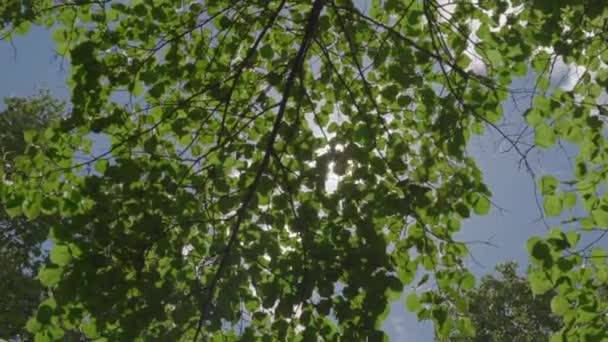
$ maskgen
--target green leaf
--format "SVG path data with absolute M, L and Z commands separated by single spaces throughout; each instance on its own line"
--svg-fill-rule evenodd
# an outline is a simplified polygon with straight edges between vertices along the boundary
M 569 301 L 564 298 L 563 297 L 558 295 L 558 296 L 553 297 L 551 301 L 551 309 L 553 313 L 559 316 L 561 316 L 569 310 L 570 306 Z
M 584 138 L 584 134 L 582 129 L 578 126 L 572 125 L 568 130 L 564 138 L 568 141 L 575 144 L 578 144 L 582 142 Z
M 550 101 L 547 97 L 543 96 L 535 96 L 533 102 L 533 106 L 540 111 L 545 113 L 550 111 Z
M 559 216 L 562 210 L 562 202 L 560 196 L 554 195 L 550 195 L 545 197 L 544 202 L 544 209 L 547 216 L 552 217 Z
M 471 61 L 471 59 L 465 54 L 463 54 L 458 57 L 457 64 L 460 68 L 465 69 L 470 65 Z
M 570 248 L 574 248 L 577 245 L 579 240 L 580 240 L 580 233 L 579 233 L 575 231 L 568 231 L 566 234 L 566 239 L 570 247 Z
M 38 277 L 40 281 L 44 286 L 49 287 L 56 285 L 59 281 L 60 281 L 63 270 L 60 268 L 55 268 L 45 267 L 40 270 Z
M 51 319 L 52 316 L 54 311 L 52 307 L 48 305 L 41 305 L 38 309 L 36 316 L 37 321 L 41 323 L 46 324 L 50 323 Z
M 9 216 L 9 217 L 13 218 L 18 216 L 22 214 L 23 213 L 22 204 L 23 203 L 17 203 L 13 201 L 9 201 L 6 206 L 5 210 Z
M 539 271 L 535 271 L 531 272 L 528 277 L 532 291 L 536 295 L 540 295 L 546 292 L 552 288 L 552 284 L 546 277 L 542 276 Z
M 37 218 L 40 214 L 41 212 L 41 202 L 39 201 L 34 198 L 31 200 L 27 200 L 23 202 L 23 212 L 25 215 L 29 220 L 33 220 Z
M 103 175 L 108 167 L 109 163 L 106 159 L 102 159 L 96 162 L 94 167 L 95 169 L 98 173 Z
M 455 208 L 456 212 L 463 218 L 469 218 L 470 216 L 470 212 L 468 207 L 463 203 L 459 203 L 461 202 L 457 203 L 456 202 Z
M 27 21 L 25 22 L 24 22 L 14 28 L 14 32 L 18 35 L 25 35 L 30 30 L 31 24 L 31 23 Z
M 444 329 L 445 325 L 449 322 L 448 318 L 447 311 L 445 308 L 441 307 L 437 307 L 433 309 L 432 313 L 434 321 L 436 322 L 439 329 L 442 333 L 445 333 Z
M 535 72 L 540 74 L 541 73 L 549 66 L 552 59 L 551 55 L 545 51 L 540 51 L 535 57 L 532 62 L 532 65 Z
M 551 253 L 551 249 L 548 244 L 540 240 L 536 240 L 532 245 L 530 250 L 530 244 L 529 247 L 530 253 L 535 261 L 539 261 L 542 266 L 549 267 L 553 264 L 553 257 Z
M 557 187 L 559 183 L 558 179 L 553 176 L 549 175 L 546 175 L 541 178 L 540 187 L 541 185 L 541 194 L 544 195 L 550 195 L 554 194 Z
M 51 342 L 52 340 L 52 338 L 45 332 L 36 333 L 34 342 Z
M 403 290 L 403 286 L 401 281 L 396 277 L 392 277 L 391 275 L 386 281 L 388 285 L 388 286 L 385 291 L 385 296 L 389 302 L 396 300 L 401 298 Z
M 491 204 L 489 200 L 485 196 L 481 195 L 480 194 L 478 198 L 475 202 L 473 208 L 474 208 L 474 212 L 478 215 L 487 215 L 490 210 Z
M 55 245 L 52 249 L 50 253 L 50 260 L 55 264 L 61 266 L 67 265 L 71 260 L 72 256 L 68 246 L 62 245 Z
M 461 288 L 465 289 L 466 290 L 472 289 L 475 285 L 475 278 L 471 273 L 467 272 L 466 273 L 462 279 L 461 278 L 460 284 Z
M 502 55 L 499 51 L 495 50 L 488 50 L 487 52 L 486 50 L 486 55 L 489 61 L 493 67 L 496 67 L 502 64 L 503 59 Z
M 554 333 L 551 335 L 550 342 L 566 342 L 566 340 L 565 340 L 562 332 L 560 331 L 555 333 Z
M 576 193 L 572 192 L 563 192 L 561 196 L 562 203 L 564 208 L 568 209 L 572 209 L 576 206 L 577 198 Z
M 29 144 L 32 144 L 36 135 L 36 131 L 32 130 L 28 130 L 23 133 L 23 134 L 25 142 Z
M 274 55 L 274 51 L 271 45 L 264 45 L 260 50 L 260 54 L 263 58 L 268 59 L 272 59 Z
M 422 307 L 420 300 L 417 294 L 415 293 L 411 293 L 407 296 L 406 301 L 406 305 L 407 309 L 411 312 L 418 312 Z
M 557 137 L 552 127 L 542 123 L 536 126 L 535 133 L 535 142 L 536 146 L 543 148 L 548 148 L 554 145 L 557 141 Z
M 594 210 L 590 213 L 596 225 L 600 227 L 607 228 L 608 228 L 608 211 L 603 209 L 604 208 L 599 208 Z
M 138 81 L 134 81 L 129 85 L 129 89 L 133 96 L 138 97 L 142 95 L 144 90 L 144 86 L 143 82 Z
M 462 333 L 465 337 L 471 337 L 475 335 L 475 329 L 473 324 L 470 318 L 466 317 L 463 318 L 459 320 L 459 328 Z
M 604 248 L 600 247 L 594 247 L 589 254 L 589 259 L 591 263 L 592 264 L 598 267 L 605 267 L 607 258 L 608 258 L 608 250 Z
M 98 337 L 97 327 L 96 322 L 95 320 L 90 320 L 90 321 L 82 325 L 82 332 L 84 333 L 87 338 L 93 339 Z
M 31 318 L 27 321 L 26 326 L 26 330 L 31 333 L 35 333 L 40 331 L 42 329 L 42 325 L 34 318 Z
M 543 118 L 540 112 L 534 108 L 530 108 L 525 114 L 525 119 L 528 125 L 532 127 L 536 127 L 543 122 Z

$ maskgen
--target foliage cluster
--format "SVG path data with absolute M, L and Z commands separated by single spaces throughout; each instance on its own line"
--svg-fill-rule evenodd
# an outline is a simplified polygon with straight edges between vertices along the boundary
M 25 155 L 15 159 L 15 172 L 6 172 L 0 193 L 10 215 L 49 222 L 53 249 L 38 278 L 51 294 L 27 325 L 38 341 L 61 340 L 65 330 L 81 330 L 88 338 L 101 341 L 229 339 L 258 340 L 381 340 L 386 337 L 380 328 L 390 303 L 420 274 L 425 290 L 408 296 L 406 305 L 422 319 L 433 320 L 438 336 L 474 335 L 466 292 L 474 286 L 474 277 L 464 266 L 468 246 L 453 238 L 464 218 L 488 213 L 491 195 L 474 160 L 464 152 L 471 135 L 498 128 L 504 105 L 518 90 L 510 88 L 514 79 L 526 76 L 535 78 L 525 119 L 534 136 L 533 147 L 504 133 L 504 138 L 524 160 L 531 149 L 546 149 L 565 142 L 578 146 L 573 179 L 560 180 L 550 175 L 537 175 L 547 217 L 581 204 L 588 215 L 567 221 L 584 232 L 608 227 L 608 200 L 601 191 L 608 173 L 603 103 L 598 102 L 608 83 L 606 32 L 608 2 L 588 0 L 461 0 L 448 4 L 432 0 L 372 0 L 367 12 L 349 0 L 219 0 L 197 1 L 9 0 L 0 5 L 0 29 L 8 36 L 26 31 L 29 22 L 48 26 L 57 42 L 57 51 L 71 62 L 71 114 L 42 132 L 27 133 Z M 532 265 L 528 278 L 534 295 L 552 292 L 551 309 L 564 323 L 552 340 L 593 341 L 606 339 L 608 302 L 601 300 L 600 288 L 608 279 L 607 252 L 592 245 L 579 245 L 581 232 L 556 227 L 546 236 L 529 240 Z M 585 68 L 572 91 L 550 87 L 551 72 L 558 61 Z M 107 152 L 91 155 L 92 132 L 108 139 Z M 341 177 L 335 189 L 327 191 L 328 170 Z M 470 63 L 483 63 L 482 73 Z
M 496 266 L 497 275 L 487 275 L 482 277 L 479 285 L 468 291 L 469 305 L 469 313 L 476 331 L 474 337 L 459 336 L 459 331 L 449 337 L 451 341 L 483 342 L 487 341 L 502 342 L 518 341 L 525 342 L 548 341 L 552 333 L 559 331 L 562 326 L 562 319 L 551 312 L 551 301 L 555 293 L 549 292 L 535 296 L 532 292 L 528 280 L 524 277 L 518 274 L 517 263 L 511 262 Z
M 40 220 L 30 221 L 23 217 L 12 217 L 2 208 L 0 215 L 0 291 L 3 295 L 0 301 L 0 338 L 8 338 L 18 336 L 25 337 L 23 328 L 26 321 L 35 311 L 42 297 L 43 289 L 35 278 L 37 270 L 44 260 L 42 253 L 42 244 L 48 233 L 48 227 Z M 23 154 L 26 144 L 24 140 L 24 132 L 34 132 L 42 130 L 55 120 L 59 119 L 63 111 L 63 105 L 50 97 L 48 93 L 43 92 L 32 98 L 23 98 L 13 97 L 5 100 L 4 107 L 0 112 L 0 151 L 4 172 L 10 174 L 14 168 L 14 160 L 16 156 Z

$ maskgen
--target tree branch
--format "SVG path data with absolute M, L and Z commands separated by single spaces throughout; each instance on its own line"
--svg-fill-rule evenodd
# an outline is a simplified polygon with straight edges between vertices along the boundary
M 256 174 L 254 180 L 248 188 L 243 198 L 241 207 L 239 208 L 236 220 L 232 226 L 229 240 L 222 254 L 219 266 L 207 289 L 206 297 L 201 308 L 200 316 L 193 341 L 197 341 L 214 295 L 217 284 L 224 270 L 228 265 L 228 260 L 232 251 L 238 240 L 238 234 L 242 223 L 245 219 L 245 216 L 255 194 L 259 183 L 263 175 L 267 170 L 274 148 L 274 144 L 278 136 L 279 130 L 296 77 L 302 68 L 306 55 L 314 34 L 320 14 L 324 6 L 324 0 L 315 0 L 308 18 L 304 35 L 299 49 L 293 61 L 293 65 L 291 69 L 282 92 L 282 97 L 265 152 L 264 156 Z

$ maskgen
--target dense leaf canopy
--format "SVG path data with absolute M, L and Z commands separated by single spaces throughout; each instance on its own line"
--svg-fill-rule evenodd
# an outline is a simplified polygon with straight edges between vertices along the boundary
M 3 295 L 0 299 L 0 338 L 9 338 L 17 336 L 24 338 L 28 335 L 25 331 L 24 327 L 27 320 L 35 311 L 41 299 L 43 289 L 35 278 L 37 270 L 43 261 L 41 246 L 48 233 L 48 227 L 40 220 L 30 221 L 23 217 L 11 217 L 3 209 L 0 214 L 0 291 Z M 0 149 L 5 172 L 10 173 L 14 166 L 14 158 L 23 153 L 25 148 L 24 133 L 30 131 L 40 131 L 47 127 L 52 121 L 60 118 L 63 110 L 62 104 L 54 100 L 44 92 L 32 98 L 21 98 L 13 97 L 5 100 L 4 107 L 0 112 Z
M 547 341 L 553 333 L 559 330 L 562 325 L 561 319 L 552 312 L 551 300 L 555 293 L 551 291 L 535 297 L 526 278 L 518 275 L 516 263 L 510 262 L 496 266 L 497 275 L 487 275 L 482 278 L 480 285 L 466 292 L 470 302 L 469 311 L 475 331 L 475 337 L 462 337 L 457 330 L 449 339 L 455 341 L 472 341 L 481 342 L 490 341 L 501 342 L 520 341 L 524 342 Z
M 173 0 L 95 1 L 5 0 L 0 7 L 0 25 L 6 37 L 27 31 L 30 22 L 51 28 L 58 52 L 70 61 L 71 115 L 43 132 L 29 134 L 26 155 L 15 160 L 17 171 L 7 173 L 0 192 L 10 214 L 50 222 L 53 245 L 49 262 L 38 275 L 51 294 L 27 325 L 38 341 L 61 340 L 65 329 L 82 331 L 88 338 L 111 341 L 225 339 L 264 340 L 383 340 L 381 325 L 389 306 L 415 278 L 421 290 L 407 296 L 406 305 L 422 319 L 433 320 L 439 337 L 457 329 L 466 335 L 474 334 L 464 291 L 474 286 L 474 278 L 464 266 L 468 245 L 453 239 L 463 219 L 490 210 L 489 191 L 474 160 L 465 151 L 469 138 L 487 128 L 498 131 L 504 104 L 517 92 L 511 82 L 524 76 L 534 78 L 525 120 L 535 134 L 532 142 L 503 137 L 524 160 L 529 150 L 568 142 L 579 146 L 573 179 L 561 180 L 538 174 L 545 214 L 552 217 L 579 203 L 588 213 L 569 222 L 585 230 L 608 229 L 608 201 L 601 191 L 607 175 L 604 124 L 605 107 L 598 102 L 608 83 L 605 29 L 608 9 L 606 1 L 559 0 L 499 1 L 373 0 L 363 7 L 348 0 L 233 0 L 177 1 Z M 532 238 L 528 244 L 533 264 L 528 278 L 535 295 L 555 290 L 552 308 L 565 322 L 555 340 L 605 340 L 608 303 L 600 300 L 599 287 L 608 280 L 605 250 L 578 244 L 580 233 L 556 228 L 545 238 Z M 550 76 L 557 61 L 585 68 L 572 90 L 551 87 Z M 93 144 L 106 146 L 106 152 L 92 154 Z

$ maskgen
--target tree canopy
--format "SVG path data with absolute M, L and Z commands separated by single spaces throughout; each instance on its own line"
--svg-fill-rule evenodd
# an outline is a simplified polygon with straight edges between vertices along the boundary
M 390 305 L 412 283 L 425 290 L 408 294 L 405 304 L 423 320 L 433 320 L 438 336 L 447 336 L 455 329 L 464 335 L 474 335 L 466 293 L 476 282 L 465 266 L 467 244 L 453 238 L 464 218 L 489 213 L 491 194 L 474 159 L 465 151 L 471 136 L 490 128 L 501 135 L 526 166 L 528 152 L 568 143 L 578 148 L 572 179 L 559 179 L 549 174 L 535 175 L 545 216 L 558 216 L 565 210 L 581 204 L 587 214 L 571 218 L 544 236 L 529 239 L 531 266 L 527 279 L 535 296 L 552 291 L 551 308 L 564 322 L 553 341 L 596 341 L 608 338 L 606 303 L 599 291 L 608 278 L 605 249 L 580 243 L 582 233 L 608 228 L 608 201 L 602 192 L 608 172 L 604 119 L 607 112 L 602 99 L 608 80 L 605 28 L 608 17 L 608 3 L 597 0 L 500 0 L 496 1 L 372 0 L 365 6 L 350 0 L 210 0 L 206 1 L 134 0 L 129 2 L 102 0 L 9 0 L 0 5 L 0 30 L 5 38 L 26 32 L 32 23 L 52 29 L 58 54 L 70 61 L 71 115 L 43 131 L 26 133 L 27 151 L 15 160 L 15 171 L 5 171 L 0 193 L 9 215 L 48 222 L 53 248 L 38 277 L 50 294 L 26 325 L 39 341 L 61 340 L 66 330 L 78 330 L 94 341 L 163 340 L 384 340 L 381 325 Z M 505 102 L 522 93 L 530 97 L 525 119 L 533 139 L 513 138 L 499 127 Z M 557 62 L 584 69 L 571 90 L 551 86 L 551 74 Z M 513 89 L 513 81 L 524 76 L 533 79 L 530 89 Z M 106 147 L 103 153 L 93 153 L 93 144 Z
M 562 320 L 551 311 L 551 300 L 555 293 L 547 292 L 541 295 L 534 295 L 526 278 L 518 274 L 517 263 L 513 262 L 497 265 L 496 275 L 490 274 L 483 277 L 479 285 L 469 290 L 467 294 L 470 303 L 468 311 L 471 317 L 475 332 L 475 337 L 465 337 L 459 336 L 459 332 L 450 337 L 450 341 L 476 341 L 480 342 L 489 341 L 503 342 L 516 341 L 548 341 L 552 333 L 559 331 L 562 326 Z
M 23 217 L 10 217 L 3 209 L 0 213 L 0 291 L 3 295 L 0 299 L 0 338 L 10 339 L 19 336 L 24 339 L 28 334 L 25 329 L 25 323 L 35 311 L 42 297 L 43 289 L 36 278 L 38 268 L 44 260 L 41 247 L 48 233 L 48 227 L 41 221 L 30 221 Z M 61 116 L 63 108 L 61 103 L 53 99 L 47 93 L 43 92 L 31 98 L 12 97 L 5 99 L 4 107 L 0 112 L 0 151 L 5 172 L 10 173 L 14 166 L 13 162 L 15 157 L 23 153 L 25 149 L 24 133 L 30 131 L 40 131 L 47 127 L 53 120 L 58 120 Z

